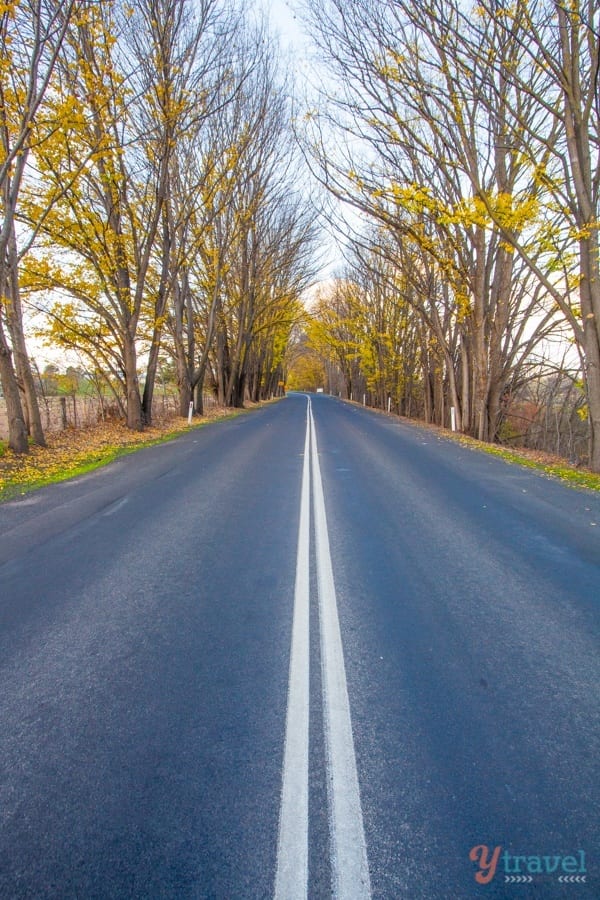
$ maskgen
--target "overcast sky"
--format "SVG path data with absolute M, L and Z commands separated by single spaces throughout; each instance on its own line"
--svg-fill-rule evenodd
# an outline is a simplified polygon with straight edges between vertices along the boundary
M 294 0 L 258 0 L 258 5 L 263 7 L 267 12 L 272 28 L 279 36 L 281 40 L 282 50 L 292 50 L 299 58 L 300 63 L 304 55 L 304 51 L 307 46 L 307 39 L 301 27 L 300 19 L 294 11 Z

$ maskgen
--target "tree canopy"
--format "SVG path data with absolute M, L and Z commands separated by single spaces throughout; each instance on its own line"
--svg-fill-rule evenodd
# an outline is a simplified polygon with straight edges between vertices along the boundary
M 276 393 L 290 364 L 293 377 L 313 383 L 323 374 L 333 389 L 490 440 L 500 439 L 512 399 L 547 357 L 550 338 L 573 344 L 581 362 L 590 465 L 600 471 L 600 270 L 598 229 L 600 180 L 600 12 L 594 0 L 479 0 L 467 4 L 459 0 L 305 0 L 304 21 L 314 46 L 316 82 L 303 100 L 265 20 L 234 0 L 82 0 L 74 4 L 49 0 L 12 0 L 0 10 L 0 180 L 3 223 L 0 233 L 0 376 L 9 413 L 11 447 L 25 453 L 29 436 L 43 442 L 23 318 L 23 301 L 45 309 L 47 340 L 78 352 L 106 381 L 130 428 L 141 429 L 151 421 L 155 380 L 161 360 L 175 371 L 182 415 L 192 403 L 200 413 L 207 385 L 223 404 L 234 405 Z M 298 323 L 306 322 L 303 293 L 319 271 L 318 245 L 327 216 L 320 192 L 353 212 L 342 236 L 347 261 L 329 294 L 323 293 L 299 339 Z

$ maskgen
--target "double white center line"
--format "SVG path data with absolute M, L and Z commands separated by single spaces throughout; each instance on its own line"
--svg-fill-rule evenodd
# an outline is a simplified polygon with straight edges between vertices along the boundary
M 275 895 L 276 900 L 293 900 L 308 897 L 308 833 L 309 709 L 310 705 L 309 668 L 310 646 L 309 634 L 310 580 L 311 470 L 314 508 L 314 534 L 318 590 L 324 726 L 328 793 L 332 887 L 332 895 L 339 900 L 364 900 L 371 897 L 370 883 L 342 644 L 340 631 L 314 419 L 309 398 L 307 410 L 290 666 Z

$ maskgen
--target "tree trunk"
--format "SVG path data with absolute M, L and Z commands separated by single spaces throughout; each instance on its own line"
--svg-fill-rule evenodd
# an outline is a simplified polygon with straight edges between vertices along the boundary
M 203 395 L 204 387 L 204 379 L 205 373 L 203 370 L 195 385 L 194 392 L 195 390 L 195 410 L 198 416 L 204 416 L 204 399 Z
M 181 417 L 187 417 L 189 413 L 189 406 L 193 399 L 193 390 L 188 376 L 186 371 L 184 379 L 179 381 L 179 413 Z
M 142 402 L 142 408 L 143 424 L 148 426 L 152 424 L 152 408 L 154 391 L 160 351 L 160 331 L 155 330 L 153 340 L 151 345 L 146 373 Z
M 168 288 L 172 246 L 170 213 L 165 204 L 162 213 L 162 220 L 163 224 L 161 254 L 162 259 L 160 280 L 156 296 L 153 334 L 146 373 L 142 403 L 143 420 L 146 425 L 150 425 L 152 421 L 152 404 L 162 338 L 164 315 L 169 294 Z
M 187 417 L 189 412 L 189 404 L 193 398 L 192 374 L 195 349 L 195 340 L 194 331 L 191 325 L 187 328 L 187 334 L 184 334 L 184 313 L 187 313 L 187 320 L 190 324 L 192 314 L 187 279 L 184 272 L 180 283 L 175 283 L 173 290 L 173 317 L 170 323 L 174 342 L 179 398 L 179 412 L 182 417 Z
M 7 412 L 9 436 L 8 440 L 9 448 L 19 454 L 27 453 L 29 449 L 26 423 L 24 417 L 16 374 L 12 362 L 11 352 L 6 340 L 3 327 L 0 320 L 0 380 L 2 385 Z
M 434 367 L 432 375 L 433 391 L 433 420 L 436 425 L 444 426 L 445 422 L 444 383 L 442 367 L 436 358 L 434 363 Z
M 432 421 L 433 399 L 432 394 L 432 387 L 430 365 L 430 361 L 428 355 L 425 355 L 423 362 L 423 387 L 424 419 L 426 424 L 430 424 Z
M 35 387 L 35 382 L 28 355 L 22 345 L 15 353 L 15 360 L 18 380 L 22 388 L 25 403 L 24 408 L 26 415 L 28 430 L 34 443 L 39 446 L 45 447 L 46 443 L 40 410 Z
M 231 405 L 235 408 L 244 408 L 246 377 L 244 372 L 241 372 L 235 379 L 231 396 Z
M 221 406 L 227 406 L 227 385 L 229 381 L 230 367 L 230 363 L 229 350 L 227 336 L 224 330 L 220 328 L 217 333 L 217 337 L 216 346 L 217 350 L 216 357 L 216 367 L 218 404 Z
M 462 414 L 460 398 L 457 385 L 456 373 L 454 367 L 453 358 L 449 351 L 444 346 L 444 356 L 448 377 L 450 392 L 450 402 L 455 411 L 455 419 L 457 431 L 462 432 L 463 428 Z
M 585 372 L 585 381 L 588 406 L 589 438 L 589 466 L 595 472 L 600 472 L 600 349 L 595 321 L 590 319 L 584 326 Z
M 491 386 L 489 391 L 487 408 L 488 412 L 488 430 L 489 440 L 493 442 L 497 441 L 499 436 L 500 418 L 500 412 L 501 400 L 504 389 L 504 383 L 500 381 L 495 381 Z
M 142 431 L 144 426 L 141 399 L 139 387 L 139 381 L 137 373 L 137 355 L 135 341 L 128 333 L 125 340 L 124 356 L 126 391 L 127 427 L 133 430 Z
M 24 396 L 26 407 L 23 411 L 27 413 L 27 425 L 34 443 L 45 448 L 46 443 L 35 386 L 35 382 L 25 341 L 18 274 L 18 257 L 14 227 L 9 242 L 8 256 L 10 292 L 10 302 L 6 311 L 7 324 L 10 332 L 14 356 L 14 362 L 18 381 Z
M 598 232 L 590 229 L 590 235 L 580 240 L 580 264 L 583 277 L 580 287 L 581 306 L 583 321 L 583 347 L 585 354 L 585 380 L 588 405 L 589 434 L 589 467 L 595 472 L 600 472 L 600 245 Z
M 487 403 L 488 383 L 487 360 L 487 350 L 484 331 L 484 323 L 481 311 L 477 310 L 474 315 L 474 320 L 472 324 L 472 342 L 473 346 L 472 361 L 472 418 L 470 431 L 472 436 L 481 441 L 486 441 L 488 437 Z

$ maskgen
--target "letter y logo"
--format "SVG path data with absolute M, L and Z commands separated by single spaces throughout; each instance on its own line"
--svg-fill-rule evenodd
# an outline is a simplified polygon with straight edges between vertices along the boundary
M 490 857 L 490 849 L 485 845 L 477 845 L 471 849 L 469 856 L 470 860 L 477 863 L 479 867 L 479 871 L 475 874 L 475 880 L 480 884 L 487 884 L 494 878 L 501 850 L 500 846 L 495 847 Z

